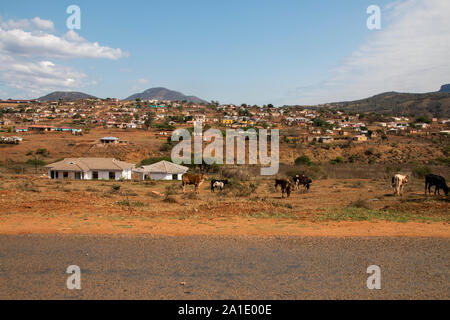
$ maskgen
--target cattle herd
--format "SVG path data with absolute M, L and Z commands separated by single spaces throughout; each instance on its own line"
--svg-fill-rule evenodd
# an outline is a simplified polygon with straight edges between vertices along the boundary
M 282 198 L 290 197 L 292 190 L 299 190 L 303 186 L 303 192 L 307 192 L 310 188 L 313 180 L 302 174 L 303 175 L 296 175 L 292 177 L 281 179 L 275 179 L 275 190 L 279 187 L 281 188 Z M 432 174 L 427 174 L 425 178 L 425 194 L 431 194 L 431 187 L 434 186 L 435 188 L 434 194 L 440 195 L 440 190 L 442 189 L 447 197 L 449 190 L 444 177 Z M 195 192 L 199 193 L 199 188 L 207 178 L 206 174 L 196 174 L 186 173 L 182 175 L 182 181 L 180 186 L 184 193 L 186 185 L 194 185 Z M 394 194 L 398 196 L 403 196 L 403 192 L 404 186 L 408 183 L 409 179 L 408 175 L 397 174 L 391 178 L 391 184 L 394 189 Z M 212 179 L 210 182 L 211 192 L 215 192 L 215 190 L 223 191 L 226 186 L 230 184 L 229 179 L 218 180 L 220 179 Z

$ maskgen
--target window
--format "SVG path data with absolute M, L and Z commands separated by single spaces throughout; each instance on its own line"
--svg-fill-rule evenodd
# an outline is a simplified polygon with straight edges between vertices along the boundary
M 81 180 L 81 173 L 79 172 L 75 172 L 75 180 Z
M 63 178 L 66 179 L 69 177 L 69 173 L 67 172 L 63 172 Z
M 111 180 L 115 180 L 115 172 L 109 172 L 109 179 Z
M 98 180 L 98 172 L 96 171 L 95 170 L 92 174 L 92 179 L 94 180 Z
M 173 174 L 172 176 L 172 180 L 177 180 L 178 179 L 178 175 L 177 174 Z

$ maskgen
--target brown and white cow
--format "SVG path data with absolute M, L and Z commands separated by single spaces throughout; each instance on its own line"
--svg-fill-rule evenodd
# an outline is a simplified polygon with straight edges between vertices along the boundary
M 185 189 L 185 185 L 194 185 L 195 191 L 199 193 L 199 187 L 207 178 L 206 174 L 202 173 L 203 174 L 194 174 L 186 173 L 182 175 L 182 181 L 180 186 L 182 189 L 184 193 Z
M 394 194 L 398 196 L 402 196 L 403 195 L 403 191 L 404 185 L 408 183 L 409 177 L 410 176 L 406 175 L 396 174 L 392 179 L 392 186 L 395 190 L 395 192 Z

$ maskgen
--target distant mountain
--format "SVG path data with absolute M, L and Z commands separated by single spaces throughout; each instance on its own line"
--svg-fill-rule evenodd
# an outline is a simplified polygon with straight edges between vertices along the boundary
M 152 88 L 144 91 L 145 92 L 134 94 L 123 100 L 133 100 L 137 99 L 146 100 L 160 100 L 177 101 L 181 101 L 185 100 L 189 102 L 198 103 L 208 103 L 208 102 L 195 96 L 187 96 L 182 93 L 161 87 Z
M 438 92 L 450 92 L 450 84 L 445 84 L 447 85 L 442 85 L 440 91 Z
M 360 100 L 334 103 L 332 103 L 335 108 L 357 113 L 368 112 L 373 112 L 377 113 L 403 115 L 413 117 L 419 116 L 438 117 L 450 117 L 450 92 L 446 92 L 441 90 L 440 92 L 435 92 L 419 94 L 409 93 L 387 92 L 368 98 Z
M 55 92 L 53 92 L 45 96 L 38 98 L 37 100 L 46 102 L 49 101 L 57 101 L 61 100 L 66 101 L 74 101 L 84 99 L 97 99 L 97 98 L 91 95 L 80 92 L 76 92 L 68 91 L 65 92 L 59 91 Z

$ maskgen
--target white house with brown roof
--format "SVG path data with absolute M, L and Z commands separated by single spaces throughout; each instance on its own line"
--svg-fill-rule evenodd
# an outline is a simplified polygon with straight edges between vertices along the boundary
M 86 180 L 118 180 L 123 179 L 127 180 L 131 179 L 131 175 L 134 164 L 127 163 L 113 158 L 68 158 L 45 166 L 48 170 L 48 175 L 50 179 L 63 179 Z
M 168 161 L 162 160 L 162 161 L 149 165 L 138 168 L 132 171 L 140 174 L 140 179 L 143 180 L 150 178 L 152 180 L 181 180 L 183 174 L 187 172 L 189 168 L 184 166 L 178 165 Z

